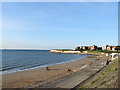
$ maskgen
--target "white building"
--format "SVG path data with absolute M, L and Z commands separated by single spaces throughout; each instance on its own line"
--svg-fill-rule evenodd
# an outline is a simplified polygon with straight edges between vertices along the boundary
M 102 50 L 106 50 L 106 46 L 102 46 Z

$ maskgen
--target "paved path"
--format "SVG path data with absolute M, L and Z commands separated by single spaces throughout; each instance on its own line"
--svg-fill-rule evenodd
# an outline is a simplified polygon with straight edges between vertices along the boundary
M 50 82 L 49 83 L 42 86 L 39 88 L 74 88 L 74 87 L 82 82 L 88 78 L 92 75 L 96 73 L 98 71 L 104 67 L 102 64 L 102 62 L 106 61 L 102 59 L 100 60 L 96 60 L 92 65 L 88 65 L 86 68 L 82 69 L 78 72 L 76 72 L 72 74 L 57 80 Z

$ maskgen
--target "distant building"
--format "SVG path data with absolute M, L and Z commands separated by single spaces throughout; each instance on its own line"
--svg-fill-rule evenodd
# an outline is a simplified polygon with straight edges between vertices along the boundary
M 120 46 L 117 46 L 116 49 L 118 51 L 120 51 Z
M 95 45 L 87 47 L 90 49 L 88 50 L 97 50 L 97 46 Z
M 102 46 L 102 50 L 106 50 L 106 46 Z
M 106 49 L 107 50 L 109 51 L 112 50 L 112 46 L 107 46 Z
M 81 46 L 81 49 L 86 50 L 88 50 L 88 46 Z
M 74 49 L 76 50 L 88 50 L 88 46 L 79 46 Z
M 106 45 L 106 50 L 111 51 L 117 51 L 117 48 L 120 46 L 114 46 Z
M 112 46 L 112 51 L 116 51 L 117 46 Z
M 119 50 L 120 52 L 120 46 L 112 46 L 108 45 L 101 47 L 99 47 L 95 45 L 91 46 L 79 46 L 75 48 L 76 51 L 89 50 L 103 50 L 114 51 L 118 51 Z

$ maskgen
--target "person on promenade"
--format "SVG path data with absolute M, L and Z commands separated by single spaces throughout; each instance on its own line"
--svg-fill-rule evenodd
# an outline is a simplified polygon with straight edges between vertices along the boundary
M 71 71 L 72 70 L 68 68 L 67 71 Z

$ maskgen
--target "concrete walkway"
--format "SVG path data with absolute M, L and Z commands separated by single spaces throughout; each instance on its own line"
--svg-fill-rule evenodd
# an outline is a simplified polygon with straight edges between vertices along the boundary
M 88 65 L 86 68 L 82 69 L 78 72 L 76 72 L 72 74 L 57 80 L 50 82 L 49 83 L 44 85 L 38 88 L 73 88 L 79 84 L 81 83 L 92 75 L 96 73 L 105 66 L 101 64 L 103 63 L 101 62 L 105 62 L 106 61 L 105 58 L 103 59 L 97 60 L 96 59 L 92 65 Z

